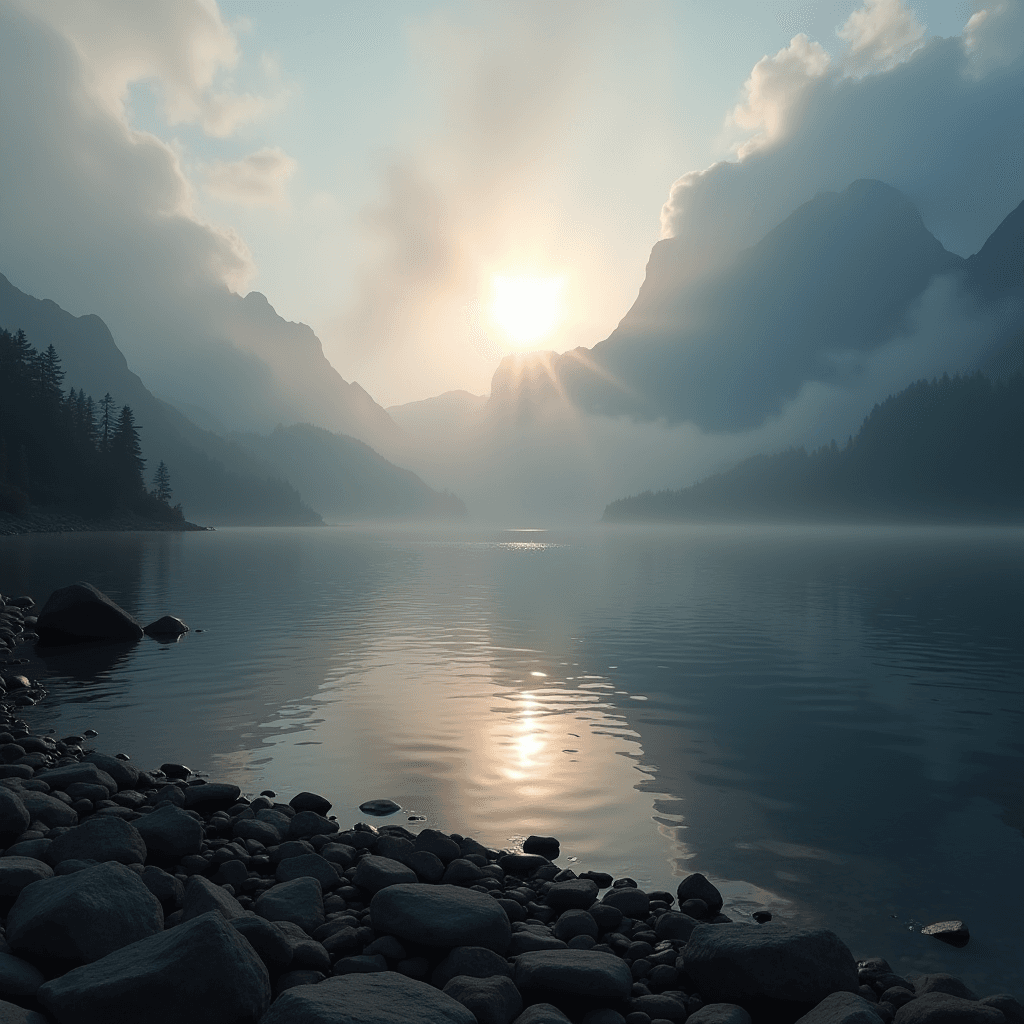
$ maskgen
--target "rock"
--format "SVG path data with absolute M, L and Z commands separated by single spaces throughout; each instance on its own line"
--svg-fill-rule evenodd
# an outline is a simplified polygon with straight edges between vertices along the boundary
M 154 865 L 147 865 L 140 876 L 147 887 L 157 898 L 166 911 L 169 906 L 176 906 L 183 903 L 185 890 L 184 886 L 180 880 L 171 874 Z
M 196 810 L 202 813 L 211 813 L 221 810 L 227 810 L 236 804 L 240 795 L 240 790 L 238 786 L 231 784 L 221 784 L 214 783 L 201 785 L 190 785 L 186 787 L 184 794 L 185 799 L 183 805 L 186 810 Z
M 445 872 L 445 865 L 436 855 L 426 850 L 414 850 L 406 856 L 404 863 L 416 873 L 418 879 L 433 884 L 440 882 Z
M 288 826 L 287 835 L 289 839 L 302 839 L 318 835 L 334 834 L 340 830 L 336 821 L 331 821 L 311 810 L 298 811 L 291 819 Z
M 684 878 L 677 887 L 677 899 L 680 906 L 689 899 L 700 899 L 707 905 L 710 916 L 715 916 L 721 912 L 724 901 L 718 889 L 701 873 L 693 873 Z
M 636 919 L 646 918 L 650 912 L 649 898 L 645 892 L 636 888 L 625 886 L 609 890 L 602 899 L 602 903 L 620 910 L 624 916 Z
M 88 963 L 99 959 L 112 952 L 163 930 L 164 918 L 160 904 L 135 872 L 120 864 L 102 863 L 65 876 L 56 876 L 35 882 L 23 889 L 7 918 L 7 940 L 14 951 Z
M 445 869 L 441 880 L 442 884 L 461 885 L 469 885 L 485 876 L 479 867 L 471 861 L 460 857 L 451 861 Z
M 994 1007 L 1000 1010 L 1004 1015 L 1008 1024 L 1024 1024 L 1024 1006 L 1010 994 L 1002 993 L 985 997 L 979 1001 L 981 1004 Z
M 439 830 L 423 829 L 413 842 L 414 853 L 422 851 L 434 855 L 444 866 L 452 860 L 462 855 L 459 845 Z
M 114 861 L 124 864 L 144 864 L 147 854 L 147 846 L 138 829 L 132 824 L 117 817 L 99 817 L 93 816 L 55 838 L 47 852 L 49 862 L 55 865 L 65 860 L 93 860 L 97 862 Z
M 546 902 L 558 912 L 571 909 L 586 910 L 594 903 L 597 898 L 599 890 L 595 882 L 589 879 L 577 878 L 554 883 L 546 894 Z
M 331 802 L 317 794 L 304 791 L 299 793 L 290 800 L 289 804 L 296 812 L 311 811 L 321 816 L 326 816 L 332 806 Z
M 370 954 L 368 955 L 354 955 L 341 958 L 334 963 L 332 970 L 332 975 L 337 976 L 352 974 L 366 974 L 382 972 L 388 970 L 385 958 L 381 955 Z
M 523 845 L 523 852 L 527 854 L 538 854 L 552 861 L 558 859 L 560 852 L 560 843 L 556 838 L 531 835 L 525 841 Z
M 202 848 L 204 834 L 203 825 L 184 810 L 169 802 L 161 805 L 151 812 L 140 817 L 132 823 L 144 842 L 149 853 L 158 858 L 177 862 L 189 854 L 198 854 Z
M 53 876 L 54 872 L 50 865 L 34 858 L 17 856 L 0 857 L 0 912 L 8 911 L 24 888 L 31 883 Z
M 962 948 L 968 944 L 970 937 L 969 930 L 962 920 L 949 920 L 928 925 L 922 929 L 921 934 L 931 936 L 957 948 Z
M 508 961 L 490 949 L 477 946 L 464 946 L 453 949 L 437 966 L 432 973 L 430 979 L 434 986 L 442 989 L 453 978 L 460 975 L 478 978 L 485 978 L 497 976 L 512 977 L 512 968 Z
M 266 846 L 271 846 L 279 844 L 282 838 L 282 833 L 271 823 L 263 820 L 255 819 L 239 819 L 232 825 L 232 836 L 236 838 L 256 840 Z
M 259 1024 L 408 1024 L 412 1021 L 429 1021 L 433 1024 L 477 1024 L 473 1013 L 457 1001 L 428 985 L 394 971 L 366 974 L 352 974 L 330 978 L 315 985 L 303 985 L 288 989 L 276 1000 Z
M 5 1024 L 51 1024 L 43 1014 L 25 1008 L 19 1005 L 0 999 L 0 1020 Z
M 113 757 L 100 753 L 92 752 L 84 755 L 81 763 L 94 765 L 113 779 L 118 789 L 134 789 L 139 783 L 140 773 L 137 768 L 119 757 Z
M 894 1024 L 1005 1024 L 1006 1018 L 999 1009 L 974 1000 L 966 999 L 940 991 L 933 991 L 917 997 L 897 1010 L 894 1019 Z
M 738 1005 L 727 1003 L 711 1003 L 702 1007 L 686 1019 L 691 1024 L 752 1024 L 750 1015 L 747 1011 Z M 871 1024 L 878 1024 L 878 1018 Z
M 629 967 L 617 957 L 608 953 L 571 949 L 561 950 L 546 950 L 524 953 L 517 958 L 514 973 L 515 985 L 525 993 L 536 994 L 555 993 L 559 996 L 576 996 L 616 1003 L 624 1002 L 630 995 L 632 978 Z
M 584 910 L 571 909 L 562 913 L 552 928 L 552 935 L 556 938 L 567 942 L 572 938 L 582 935 L 590 936 L 596 939 L 600 935 L 597 923 L 591 914 Z
M 139 622 L 89 583 L 77 583 L 53 592 L 39 614 L 35 630 L 43 644 L 65 644 L 98 640 L 119 641 L 139 640 L 144 634 Z
M 289 921 L 301 927 L 305 932 L 311 933 L 325 921 L 321 884 L 313 877 L 300 877 L 276 885 L 262 893 L 258 898 L 255 905 L 255 912 L 270 921 Z
M 769 911 L 761 910 L 752 913 L 753 920 L 758 923 L 767 923 L 773 919 L 773 915 Z
M 846 991 L 833 993 L 822 1000 L 810 1012 L 799 1018 L 798 1024 L 878 1024 L 879 1017 L 872 1007 L 873 1005 L 859 995 Z
M 160 765 L 160 771 L 169 778 L 186 780 L 192 773 L 188 767 L 178 763 L 168 762 Z
M 153 637 L 167 637 L 180 636 L 189 631 L 189 627 L 181 620 L 173 616 L 165 615 L 144 627 L 144 633 Z
M 625 1024 L 626 1019 L 622 1014 L 615 1010 L 610 1008 L 602 1008 L 589 1011 L 581 1018 L 581 1024 Z
M 341 878 L 329 862 L 319 854 L 315 853 L 286 858 L 280 861 L 276 868 L 275 877 L 278 882 L 284 882 L 303 877 L 311 877 L 318 880 L 323 890 L 330 890 L 337 887 L 341 884 Z
M 45 980 L 44 975 L 33 965 L 9 953 L 0 952 L 0 997 L 32 997 Z M 0 1007 L 0 1021 L 7 1021 Z
M 217 913 L 212 912 L 137 942 L 44 984 L 37 993 L 40 1003 L 59 1024 L 109 1024 L 113 1021 L 144 1021 L 148 1024 L 216 1024 L 259 1020 L 270 1003 L 271 991 L 268 971 L 250 944 Z
M 6 846 L 28 829 L 31 819 L 28 811 L 18 794 L 6 786 L 0 786 L 0 845 Z
M 536 854 L 506 854 L 498 859 L 497 864 L 506 872 L 521 877 L 528 877 L 539 868 L 552 864 L 548 859 Z
M 404 946 L 394 936 L 382 936 L 364 947 L 364 953 L 368 955 L 380 954 L 389 960 L 399 961 L 408 958 L 408 953 Z
M 548 1003 L 537 1003 L 527 1008 L 520 1016 L 516 1018 L 513 1024 L 571 1024 L 570 1019 L 555 1006 Z
M 523 1006 L 522 998 L 512 979 L 506 976 L 478 977 L 459 975 L 449 980 L 443 988 L 443 993 L 456 1000 L 472 1012 L 479 1024 L 511 1024 L 521 1011 Z
M 912 987 L 917 996 L 935 992 L 943 993 L 969 1000 L 978 1000 L 977 995 L 961 980 L 947 973 L 939 972 L 917 976 L 913 979 Z
M 549 933 L 529 930 L 512 933 L 507 955 L 511 957 L 516 957 L 523 953 L 540 950 L 555 950 L 567 948 L 567 942 Z
M 188 921 L 212 912 L 218 912 L 227 922 L 245 916 L 247 912 L 230 893 L 201 875 L 191 875 L 184 887 L 183 912 L 183 920 Z
M 273 925 L 285 936 L 291 951 L 291 969 L 306 969 L 320 972 L 323 976 L 329 974 L 331 969 L 331 958 L 323 945 L 311 937 L 298 925 L 286 920 L 278 920 Z
M 362 812 L 376 816 L 386 816 L 395 813 L 401 809 L 400 805 L 389 799 L 368 800 L 358 806 Z
M 69 786 L 82 783 L 103 788 L 108 796 L 118 790 L 118 784 L 112 776 L 91 762 L 81 762 L 39 772 L 35 777 L 47 783 L 51 789 L 58 789 L 67 791 Z
M 403 883 L 416 883 L 418 879 L 414 871 L 409 867 L 392 859 L 371 854 L 363 857 L 358 863 L 351 883 L 373 895 L 387 887 Z
M 372 925 L 377 932 L 394 935 L 400 939 L 438 947 L 482 946 L 504 955 L 509 946 L 511 931 L 508 917 L 492 898 L 479 892 L 454 886 L 401 883 L 389 886 L 376 892 L 370 904 Z
M 64 827 L 70 827 L 78 824 L 78 814 L 72 808 L 58 799 L 46 793 L 22 789 L 20 795 L 22 802 L 29 814 L 32 822 L 39 821 L 49 828 Z
M 603 903 L 596 903 L 587 910 L 598 924 L 599 929 L 602 933 L 616 930 L 620 926 L 623 919 L 623 914 L 621 910 Z
M 833 992 L 842 991 L 856 993 L 858 989 L 857 966 L 849 950 L 834 933 L 822 929 L 814 930 L 793 928 L 773 922 L 763 925 L 740 923 L 698 925 L 692 932 L 684 951 L 684 967 L 706 1003 L 766 998 L 816 1005 Z
M 694 929 L 700 922 L 683 913 L 669 911 L 659 916 L 655 926 L 655 933 L 658 940 L 665 939 L 688 940 Z
M 254 914 L 248 914 L 231 919 L 230 923 L 249 943 L 269 970 L 280 971 L 288 967 L 292 960 L 292 948 L 287 938 L 278 926 Z
M 684 1003 L 670 996 L 650 994 L 651 995 L 642 995 L 631 1000 L 629 1005 L 632 1012 L 646 1013 L 653 1020 L 666 1020 L 674 1022 L 681 1022 L 686 1019 L 687 1009 Z

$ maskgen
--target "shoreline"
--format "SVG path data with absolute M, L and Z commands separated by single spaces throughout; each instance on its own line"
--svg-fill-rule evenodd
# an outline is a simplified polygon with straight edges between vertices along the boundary
M 122 511 L 108 517 L 91 519 L 67 511 L 52 509 L 37 509 L 18 515 L 11 513 L 0 512 L 0 536 L 13 536 L 49 533 L 114 532 L 146 531 L 151 532 L 205 532 L 213 529 L 183 520 L 172 522 L 150 520 L 129 511 Z

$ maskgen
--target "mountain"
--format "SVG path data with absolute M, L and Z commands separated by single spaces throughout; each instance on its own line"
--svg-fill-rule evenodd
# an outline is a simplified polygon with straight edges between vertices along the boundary
M 1014 299 L 1013 274 L 1020 280 L 1020 209 L 1011 214 L 982 251 L 969 261 L 947 251 L 926 227 L 913 204 L 897 190 L 879 181 L 857 180 L 841 193 L 822 193 L 800 207 L 760 241 L 723 267 L 693 267 L 689 247 L 673 238 L 655 244 L 638 298 L 611 336 L 588 350 L 579 349 L 558 356 L 508 357 L 493 377 L 492 400 L 498 408 L 549 401 L 562 394 L 583 412 L 642 420 L 691 421 L 704 431 L 751 430 L 782 411 L 808 381 L 841 384 L 852 365 L 914 327 L 914 315 L 929 286 L 945 275 L 957 275 L 965 313 L 968 293 L 975 305 L 993 302 L 991 289 L 998 290 L 1001 302 Z
M 478 396 L 464 390 L 452 390 L 432 398 L 390 407 L 386 410 L 393 421 L 406 432 L 415 434 L 424 431 L 437 431 L 454 432 L 472 427 L 483 413 L 488 401 L 487 396 Z
M 678 491 L 649 492 L 610 503 L 603 514 L 606 522 L 741 520 L 902 520 L 947 521 L 968 520 L 1021 522 L 1024 518 L 1024 374 L 1018 372 L 1005 381 L 994 382 L 979 372 L 968 376 L 919 381 L 874 407 L 857 433 L 842 449 L 834 442 L 809 454 L 804 448 L 748 458 L 730 470 Z
M 231 440 L 257 458 L 273 466 L 281 476 L 288 479 L 319 512 L 333 520 L 432 519 L 457 519 L 466 517 L 466 508 L 457 496 L 432 490 L 414 472 L 394 466 L 362 441 L 307 424 L 297 424 L 286 428 L 279 426 L 267 436 L 251 433 L 231 435 Z

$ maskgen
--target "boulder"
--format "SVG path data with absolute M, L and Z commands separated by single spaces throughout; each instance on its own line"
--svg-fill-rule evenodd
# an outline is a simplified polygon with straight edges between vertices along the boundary
M 292 957 L 290 966 L 292 970 L 303 969 L 317 971 L 324 975 L 329 974 L 331 969 L 331 958 L 322 943 L 312 938 L 298 925 L 286 920 L 280 920 L 272 923 L 286 939 L 289 945 Z
M 677 899 L 680 906 L 688 900 L 694 899 L 702 900 L 707 906 L 710 917 L 721 913 L 723 905 L 723 897 L 717 888 L 701 873 L 694 873 L 685 877 L 679 884 L 677 888 Z
M 78 822 L 78 815 L 76 811 L 60 800 L 46 793 L 24 789 L 19 794 L 32 822 L 39 821 L 49 828 L 75 826 Z
M 164 916 L 160 903 L 134 871 L 118 863 L 103 863 L 66 875 L 43 879 L 24 888 L 7 917 L 6 937 L 13 951 L 88 963 L 98 960 L 128 944 L 134 943 L 163 930 Z
M 850 951 L 834 933 L 823 929 L 799 929 L 772 922 L 761 925 L 744 923 L 700 924 L 694 928 L 683 953 L 685 969 L 705 1002 L 722 1002 L 766 998 L 815 1005 L 834 992 L 857 992 L 859 986 L 856 963 Z
M 1004 1015 L 1008 1024 L 1024 1024 L 1024 1005 L 1009 993 L 997 993 L 979 1000 L 981 1004 L 994 1007 L 1000 1010 Z
M 53 876 L 54 872 L 50 865 L 34 858 L 18 856 L 5 856 L 0 859 L 0 912 L 8 911 L 24 888 L 34 882 Z
M 19 1005 L 0 999 L 0 1020 L 5 1024 L 51 1024 L 43 1014 L 25 1008 Z
M 601 900 L 603 904 L 617 908 L 624 916 L 636 919 L 646 918 L 650 912 L 650 903 L 648 895 L 644 891 L 628 886 L 610 889 Z
M 585 910 L 571 909 L 561 914 L 552 928 L 552 934 L 555 938 L 566 941 L 583 934 L 597 939 L 599 933 L 598 925 L 593 916 Z
M 700 922 L 682 913 L 670 911 L 659 916 L 655 926 L 655 933 L 658 940 L 667 939 L 688 940 L 694 929 Z
M 921 934 L 934 937 L 939 940 L 958 948 L 962 948 L 968 944 L 970 937 L 969 929 L 963 921 L 957 920 L 949 920 L 931 924 L 921 929 Z
M 969 1000 L 977 1000 L 977 996 L 961 979 L 944 972 L 937 972 L 914 977 L 911 988 L 919 996 L 934 992 L 939 992 Z
M 523 853 L 528 854 L 538 854 L 552 861 L 558 859 L 560 852 L 560 844 L 557 838 L 531 835 L 523 842 Z
M 144 634 L 137 620 L 89 583 L 77 583 L 53 592 L 39 614 L 35 630 L 43 644 L 64 644 L 99 640 L 118 641 L 139 640 Z
M 197 874 L 190 876 L 184 888 L 183 917 L 185 921 L 197 918 L 210 912 L 218 912 L 227 922 L 239 917 L 245 916 L 247 912 L 230 893 L 201 875 Z
M 184 792 L 184 801 L 183 805 L 186 810 L 196 810 L 202 813 L 211 813 L 221 810 L 225 811 L 236 804 L 240 795 L 240 790 L 238 786 L 231 784 L 208 783 L 208 784 L 187 786 Z
M 93 816 L 55 838 L 47 852 L 47 860 L 54 865 L 66 860 L 116 861 L 123 864 L 144 863 L 147 855 L 147 847 L 140 832 L 133 824 L 112 816 Z
M 558 912 L 571 909 L 586 910 L 594 903 L 597 898 L 599 890 L 597 884 L 589 879 L 577 878 L 554 883 L 546 894 L 547 903 Z
M 449 980 L 443 988 L 443 992 L 460 1003 L 472 1012 L 479 1024 L 510 1024 L 523 1009 L 523 1000 L 511 978 L 501 975 L 483 978 L 459 975 Z
M 560 996 L 575 996 L 615 1003 L 622 1003 L 629 997 L 633 980 L 628 964 L 612 954 L 586 950 L 567 949 L 563 950 L 544 950 L 524 953 L 516 959 L 514 978 L 516 986 L 525 993 L 537 994 L 554 993 Z
M 703 1006 L 686 1019 L 689 1024 L 753 1024 L 749 1013 L 738 1005 L 726 1003 L 713 1003 Z M 877 1018 L 870 1024 L 879 1024 Z
M 204 836 L 203 825 L 184 810 L 167 801 L 146 815 L 136 819 L 132 823 L 144 842 L 149 853 L 165 860 L 177 861 L 186 856 L 200 853 Z
M 329 835 L 339 832 L 338 822 L 329 820 L 313 810 L 300 810 L 290 820 L 287 831 L 287 838 L 292 839 L 303 839 L 318 835 Z
M 376 816 L 387 816 L 397 812 L 401 809 L 400 805 L 389 799 L 377 799 L 367 801 L 359 805 L 359 809 L 364 813 Z
M 974 1000 L 966 999 L 943 992 L 933 991 L 924 995 L 920 995 L 897 1010 L 894 1019 L 894 1024 L 1005 1024 L 1007 1018 L 999 1009 Z
M 551 864 L 548 859 L 538 854 L 519 854 L 513 853 L 504 855 L 498 859 L 497 863 L 505 872 L 520 877 L 528 877 L 540 867 Z
M 387 887 L 402 883 L 415 883 L 419 880 L 412 868 L 389 858 L 371 854 L 363 857 L 358 863 L 351 882 L 372 895 Z
M 479 978 L 485 978 L 497 976 L 512 977 L 512 967 L 507 960 L 490 949 L 484 947 L 464 946 L 453 949 L 437 966 L 432 972 L 430 980 L 435 987 L 442 989 L 452 978 L 460 975 Z
M 233 918 L 230 923 L 251 945 L 268 969 L 280 971 L 288 967 L 292 960 L 292 949 L 287 937 L 278 926 L 254 914 L 249 914 Z
M 461 856 L 460 846 L 442 832 L 432 829 L 424 829 L 417 836 L 413 843 L 414 852 L 425 852 L 433 855 L 444 865 L 456 858 Z
M 255 905 L 256 913 L 270 921 L 289 921 L 301 927 L 305 932 L 311 933 L 325 921 L 321 885 L 315 878 L 304 876 L 280 883 L 263 892 L 258 898 Z
M 571 1024 L 570 1019 L 563 1012 L 553 1005 L 548 1003 L 538 1003 L 526 1008 L 512 1024 Z
M 177 906 L 183 904 L 185 888 L 181 881 L 173 875 L 154 865 L 147 865 L 140 876 L 147 887 L 157 898 L 166 911 L 169 906 Z
M 437 947 L 482 946 L 504 956 L 510 944 L 511 929 L 508 917 L 494 899 L 480 892 L 455 886 L 411 883 L 391 885 L 378 891 L 373 897 L 370 905 L 372 925 L 377 932 L 394 935 L 400 939 Z
M 872 1004 L 858 994 L 844 991 L 831 994 L 816 1005 L 810 1012 L 799 1018 L 798 1024 L 878 1024 L 879 1016 L 872 1008 Z
M 338 874 L 328 861 L 320 855 L 314 853 L 287 858 L 280 861 L 276 868 L 275 877 L 278 882 L 284 882 L 303 877 L 312 877 L 319 881 L 323 890 L 329 890 L 335 888 L 341 884 L 341 879 Z
M 175 637 L 180 636 L 189 631 L 189 627 L 180 619 L 169 615 L 165 615 L 144 627 L 144 633 L 152 637 Z
M 108 796 L 118 790 L 118 783 L 112 776 L 93 763 L 84 761 L 38 772 L 35 777 L 47 783 L 51 788 L 67 791 L 69 786 L 82 783 L 103 788 Z
M 148 1024 L 224 1024 L 228 1022 L 258 1021 L 270 1003 L 271 991 L 268 971 L 250 944 L 217 913 L 212 912 L 127 946 L 44 984 L 37 993 L 40 1003 L 59 1024 L 109 1024 L 113 1021 L 144 1021 Z
M 0 997 L 33 997 L 45 980 L 44 975 L 33 965 L 9 953 L 0 952 Z M 7 1021 L 0 1008 L 0 1021 Z
M 681 1023 L 687 1016 L 687 1007 L 683 1002 L 668 995 L 654 994 L 644 994 L 630 1000 L 629 1007 L 631 1012 L 637 1012 L 644 1013 L 653 1020 L 664 1020 Z
M 94 765 L 113 779 L 118 789 L 133 789 L 139 784 L 140 771 L 133 765 L 122 759 L 105 754 L 92 752 L 84 755 L 81 763 Z
M 289 804 L 296 812 L 311 811 L 321 816 L 326 816 L 332 806 L 331 802 L 320 795 L 304 791 L 299 793 L 290 800 Z
M 7 786 L 0 786 L 0 845 L 6 846 L 28 829 L 31 819 L 28 811 L 19 795 Z
M 429 1021 L 433 1024 L 477 1024 L 474 1014 L 459 1002 L 423 982 L 411 979 L 397 972 L 357 973 L 329 978 L 315 985 L 302 985 L 290 988 L 277 998 L 259 1024 L 392 1024 L 408 1024 L 412 1021 Z

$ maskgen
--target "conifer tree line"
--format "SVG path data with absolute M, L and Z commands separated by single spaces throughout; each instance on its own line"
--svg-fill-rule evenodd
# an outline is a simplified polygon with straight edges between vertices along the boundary
M 127 405 L 119 406 L 108 392 L 98 401 L 73 387 L 65 394 L 63 387 L 65 374 L 58 354 L 51 344 L 41 353 L 32 346 L 23 331 L 0 330 L 0 511 L 25 512 L 31 504 L 64 508 L 86 516 L 101 516 L 128 509 L 149 518 L 171 520 L 183 518 L 180 506 L 171 507 L 170 473 L 162 461 L 154 475 L 153 490 L 147 490 L 143 476 L 145 463 L 133 410 Z

